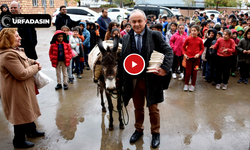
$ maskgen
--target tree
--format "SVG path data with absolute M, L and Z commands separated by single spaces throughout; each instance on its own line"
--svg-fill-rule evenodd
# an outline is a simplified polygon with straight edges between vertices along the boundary
M 76 3 L 78 3 L 78 6 L 81 6 L 81 1 L 79 0 L 66 0 L 67 3 L 71 1 L 73 1 L 74 5 Z
M 124 5 L 125 4 L 131 3 L 131 0 L 113 0 L 115 4 L 116 4 L 120 5 L 121 9 Z M 133 1 L 132 0 L 132 2 L 133 2 Z
M 237 1 L 235 0 L 205 0 L 205 5 L 208 6 L 212 7 L 210 6 L 212 6 L 213 8 L 215 5 L 217 10 L 219 6 L 222 7 L 236 7 L 237 5 Z
M 183 5 L 188 6 L 188 16 L 190 16 L 189 13 L 189 9 L 191 5 L 192 7 L 195 1 L 193 0 L 184 0 L 182 1 L 186 3 Z

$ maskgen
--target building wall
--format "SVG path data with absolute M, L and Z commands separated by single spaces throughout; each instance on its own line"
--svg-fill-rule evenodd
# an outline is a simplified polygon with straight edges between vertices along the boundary
M 37 7 L 33 6 L 33 1 L 31 0 L 15 0 L 20 3 L 21 7 L 21 13 L 26 14 L 44 14 L 44 7 L 42 7 L 42 0 L 38 0 L 38 5 Z M 48 14 L 52 15 L 56 9 L 63 5 L 65 5 L 64 0 L 54 0 L 54 7 L 50 7 L 50 0 L 46 0 L 46 5 L 47 3 L 46 10 L 46 14 Z M 7 4 L 9 7 L 10 9 L 10 3 L 13 1 L 11 0 L 0 0 L 0 5 L 5 4 Z M 73 0 L 71 0 L 68 4 L 69 7 L 76 7 L 77 5 L 77 3 L 70 2 Z

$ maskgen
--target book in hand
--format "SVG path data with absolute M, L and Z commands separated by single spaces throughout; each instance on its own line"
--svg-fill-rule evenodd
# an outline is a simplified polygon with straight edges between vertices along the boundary
M 151 55 L 150 61 L 149 62 L 149 66 L 147 68 L 147 73 L 155 73 L 153 72 L 157 73 L 158 72 L 157 69 L 160 68 L 160 67 L 163 62 L 164 58 L 164 54 L 158 52 L 154 50 L 152 54 Z

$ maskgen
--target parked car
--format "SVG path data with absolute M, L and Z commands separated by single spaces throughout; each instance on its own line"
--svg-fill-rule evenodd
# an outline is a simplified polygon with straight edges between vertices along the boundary
M 112 20 L 114 20 L 120 23 L 121 23 L 123 19 L 127 18 L 127 15 L 131 13 L 132 12 L 125 10 L 127 9 L 119 8 L 109 8 L 111 9 L 107 9 L 108 13 L 108 17 Z
M 77 21 L 83 19 L 83 20 L 87 20 L 91 22 L 93 22 L 97 21 L 97 20 L 100 16 L 101 15 L 92 10 L 88 8 L 84 7 L 68 7 L 66 8 L 67 10 L 67 15 L 69 15 L 72 20 Z M 60 12 L 58 7 L 53 14 L 52 23 L 54 26 L 57 14 L 61 13 Z
M 215 19 L 217 19 L 220 13 L 219 11 L 215 10 L 206 10 L 199 13 L 203 13 L 206 12 L 206 16 L 207 15 L 209 19 L 211 19 L 210 16 L 212 14 L 216 15 L 215 16 Z
M 152 15 L 150 14 L 156 15 L 157 20 L 159 15 L 159 14 L 164 15 L 171 17 L 175 15 L 173 13 L 169 8 L 160 6 L 152 5 L 136 5 L 135 4 L 134 9 L 139 9 L 145 12 L 146 15 Z
M 180 10 L 178 9 L 171 9 L 172 13 L 176 16 L 180 16 L 181 14 Z

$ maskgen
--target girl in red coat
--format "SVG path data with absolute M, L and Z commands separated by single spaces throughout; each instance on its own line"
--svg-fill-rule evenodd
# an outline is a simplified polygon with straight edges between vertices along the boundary
M 51 44 L 50 47 L 49 54 L 52 65 L 52 66 L 56 68 L 57 82 L 58 83 L 56 87 L 54 88 L 57 90 L 62 88 L 61 79 L 61 71 L 63 74 L 63 78 L 64 90 L 66 90 L 68 89 L 67 82 L 68 76 L 67 72 L 67 68 L 70 64 L 70 61 L 72 57 L 72 51 L 69 43 L 68 42 L 66 35 L 63 31 L 59 30 L 57 30 L 54 35 L 50 43 Z

